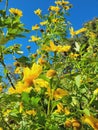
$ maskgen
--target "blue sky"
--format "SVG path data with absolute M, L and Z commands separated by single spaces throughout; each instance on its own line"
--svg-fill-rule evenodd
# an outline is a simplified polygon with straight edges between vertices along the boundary
M 83 23 L 93 19 L 94 17 L 98 17 L 98 0 L 69 0 L 70 2 L 73 6 L 73 8 L 71 8 L 69 12 L 70 14 L 71 15 L 66 18 L 71 22 L 72 25 L 75 29 L 76 30 L 82 27 Z M 34 13 L 34 9 L 35 10 L 39 8 L 42 9 L 43 13 L 47 13 L 48 11 L 48 7 L 51 5 L 53 5 L 55 0 L 9 0 L 9 8 L 18 8 L 22 10 L 23 12 L 23 18 L 22 16 L 21 20 L 26 26 L 26 28 L 31 29 L 32 25 L 34 25 L 40 22 L 39 16 L 38 18 Z M 26 39 L 17 39 L 13 41 L 11 41 L 11 44 L 18 43 L 22 44 L 23 46 L 22 48 L 24 49 L 26 54 L 27 54 L 27 51 L 25 46 L 27 45 L 31 45 L 32 47 L 32 52 L 35 52 L 36 48 L 37 49 L 34 43 L 29 43 L 28 40 L 29 40 L 31 35 L 35 33 L 33 32 L 32 32 L 28 34 Z M 6 0 L 3 0 L 3 2 L 2 6 L 4 6 L 4 1 Z

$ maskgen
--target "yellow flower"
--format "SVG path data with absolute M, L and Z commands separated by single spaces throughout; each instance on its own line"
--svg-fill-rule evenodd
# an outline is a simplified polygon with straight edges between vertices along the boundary
M 71 46 L 67 45 L 63 46 L 58 45 L 60 46 L 57 46 L 58 53 L 59 52 L 68 52 L 70 50 Z
M 51 42 L 50 40 L 50 50 L 53 51 L 57 51 L 57 47 L 52 40 Z
M 8 115 L 11 111 L 11 109 L 6 109 L 8 110 L 4 111 L 3 115 L 4 113 L 4 116 L 8 116 Z
M 61 103 L 57 104 L 57 111 L 56 109 L 54 113 L 59 113 L 63 112 L 63 105 L 64 104 Z
M 70 6 L 64 6 L 64 7 L 65 10 L 69 10 L 70 8 Z
M 81 33 L 86 31 L 88 29 L 86 28 L 82 28 L 76 31 L 75 32 L 72 26 L 69 30 L 72 37 L 75 35 L 77 35 Z
M 67 127 L 72 127 L 76 129 L 77 130 L 79 130 L 81 126 L 81 123 L 76 119 L 67 119 L 64 124 L 66 128 Z
M 57 104 L 57 111 L 56 109 L 54 113 L 59 113 L 63 112 L 65 115 L 69 115 L 70 113 L 69 109 L 67 107 L 63 107 L 63 105 L 64 104 L 61 103 Z
M 32 26 L 32 30 L 38 30 L 40 28 L 37 23 L 35 26 Z
M 22 73 L 21 68 L 22 67 L 18 67 L 16 68 L 14 73 L 17 74 L 21 74 Z
M 72 53 L 69 55 L 71 59 L 72 57 L 73 59 L 78 57 L 79 55 L 80 54 Z
M 2 92 L 3 88 L 0 84 L 0 92 Z
M 81 126 L 80 122 L 76 119 L 72 119 L 71 121 L 73 129 L 74 128 L 75 128 L 79 130 Z
M 92 116 L 93 115 L 87 116 L 89 115 L 85 115 L 82 117 L 82 121 L 87 124 L 91 126 L 94 130 L 98 130 L 98 119 Z
M 41 39 L 40 38 L 40 37 L 31 36 L 31 40 L 29 40 L 35 42 Z
M 13 89 L 11 86 L 8 90 L 8 93 L 11 94 L 22 94 L 20 93 L 25 92 L 29 93 L 32 89 L 32 87 L 30 87 L 28 83 L 24 83 L 20 81 L 18 82 L 17 83 L 15 86 L 16 89 Z
M 22 113 L 23 109 L 23 103 L 21 102 L 20 101 L 19 112 Z
M 39 25 L 43 26 L 47 24 L 48 22 L 48 20 L 45 21 L 39 23 L 41 24 Z
M 46 63 L 46 59 L 45 61 L 42 57 L 38 59 L 38 63 L 41 65 L 44 65 Z
M 39 16 L 39 14 L 40 16 L 42 11 L 39 9 L 38 9 L 34 11 L 35 14 Z
M 71 119 L 67 119 L 64 124 L 65 127 L 71 127 L 72 126 Z
M 82 28 L 76 31 L 75 32 L 76 36 L 77 35 L 81 33 L 86 31 L 88 29 L 86 28 Z
M 62 5 L 62 2 L 60 1 L 55 1 L 55 4 L 60 5 Z
M 94 95 L 98 95 L 98 89 L 97 87 L 94 91 Z
M 56 71 L 51 69 L 47 71 L 46 76 L 50 78 L 54 77 L 56 75 Z
M 50 41 L 50 46 L 44 46 L 43 45 L 42 50 L 48 51 L 59 52 L 68 52 L 70 50 L 71 46 L 67 45 L 63 46 L 60 45 L 56 46 L 53 41 Z
M 39 64 L 34 63 L 31 68 L 31 69 L 27 67 L 24 68 L 23 73 L 24 77 L 23 75 L 23 81 L 29 84 L 30 85 L 32 85 L 33 81 L 34 80 L 41 74 L 42 70 L 42 66 L 38 65 Z
M 93 32 L 89 32 L 89 36 L 93 39 L 95 39 L 96 38 L 96 34 Z
M 27 109 L 26 114 L 34 116 L 36 115 L 36 112 L 33 108 L 32 110 L 28 110 Z
M 60 5 L 66 5 L 70 3 L 67 1 L 61 0 L 63 1 L 56 1 L 55 4 Z
M 71 37 L 73 37 L 75 34 L 74 28 L 72 27 L 69 29 Z
M 53 24 L 54 23 L 57 23 L 59 21 L 58 18 L 54 18 L 56 19 L 52 19 Z
M 61 9 L 57 6 L 50 6 L 49 10 L 57 12 L 61 11 L 59 10 Z
M 65 115 L 69 115 L 70 114 L 70 110 L 66 107 L 65 106 L 64 111 Z
M 69 4 L 69 1 L 66 1 L 62 0 L 62 4 L 64 5 Z
M 68 95 L 68 91 L 60 88 L 58 88 L 54 91 L 53 95 L 55 100 L 57 100 L 63 98 L 63 97 Z
M 1 128 L 0 126 L 0 130 L 3 130 L 2 126 Z
M 36 91 L 40 91 L 41 88 L 48 88 L 49 87 L 49 83 L 46 81 L 42 79 L 38 78 L 39 79 L 34 80 L 34 84 L 35 88 Z
M 21 10 L 13 8 L 10 8 L 9 11 L 11 14 L 17 15 L 21 17 L 23 15 Z

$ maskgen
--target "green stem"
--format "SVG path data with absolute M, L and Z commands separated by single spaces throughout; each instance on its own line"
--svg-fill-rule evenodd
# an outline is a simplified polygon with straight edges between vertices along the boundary
M 8 5 L 8 0 L 6 0 L 5 6 L 5 10 L 7 13 Z
M 96 97 L 94 94 L 87 106 L 88 108 L 90 106 L 95 99 Z
M 50 94 L 49 98 L 48 105 L 47 115 L 49 115 L 51 111 L 51 104 L 52 92 L 52 80 L 54 79 L 50 79 Z
M 6 63 L 5 65 L 3 58 L 4 60 L 3 55 L 1 52 L 0 58 L 0 62 L 4 68 L 5 69 L 7 70 Z M 10 77 L 9 72 L 6 72 L 6 76 L 10 83 L 13 88 L 16 89 Z

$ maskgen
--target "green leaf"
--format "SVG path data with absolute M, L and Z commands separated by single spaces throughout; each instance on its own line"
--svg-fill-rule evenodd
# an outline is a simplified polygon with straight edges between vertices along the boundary
M 82 111 L 87 115 L 90 116 L 90 112 L 88 108 L 86 108 Z
M 79 87 L 81 86 L 81 75 L 77 75 L 75 78 L 75 82 L 78 88 Z
M 23 92 L 22 95 L 22 101 L 28 104 L 30 100 L 29 94 L 25 92 Z
M 31 102 L 33 106 L 37 106 L 39 101 L 40 101 L 40 98 L 38 97 L 32 97 L 31 100 Z

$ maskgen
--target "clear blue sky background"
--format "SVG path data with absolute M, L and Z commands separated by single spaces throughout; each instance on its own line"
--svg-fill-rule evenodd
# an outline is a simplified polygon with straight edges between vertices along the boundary
M 69 12 L 70 14 L 71 15 L 66 18 L 72 23 L 72 24 L 75 29 L 76 30 L 82 27 L 83 23 L 93 19 L 94 17 L 98 17 L 98 0 L 69 0 L 70 2 L 73 6 L 73 8 L 71 8 Z M 13 7 L 14 8 L 18 8 L 22 10 L 23 12 L 23 18 L 22 16 L 21 20 L 26 26 L 26 28 L 31 29 L 32 25 L 34 25 L 40 22 L 39 16 L 38 18 L 34 13 L 34 9 L 35 10 L 39 8 L 42 9 L 43 13 L 47 13 L 48 11 L 48 7 L 51 5 L 53 5 L 55 0 L 9 0 L 9 8 Z M 22 44 L 24 46 L 22 47 L 25 51 L 25 54 L 27 54 L 27 51 L 25 46 L 27 45 L 31 45 L 32 47 L 32 52 L 33 52 L 37 49 L 34 43 L 29 43 L 28 40 L 29 40 L 31 35 L 35 33 L 33 32 L 32 32 L 28 34 L 26 39 L 17 39 L 11 42 L 11 44 L 18 43 Z M 4 2 L 3 1 L 2 7 L 4 6 Z M 1 9 L 1 5 L 0 7 Z

